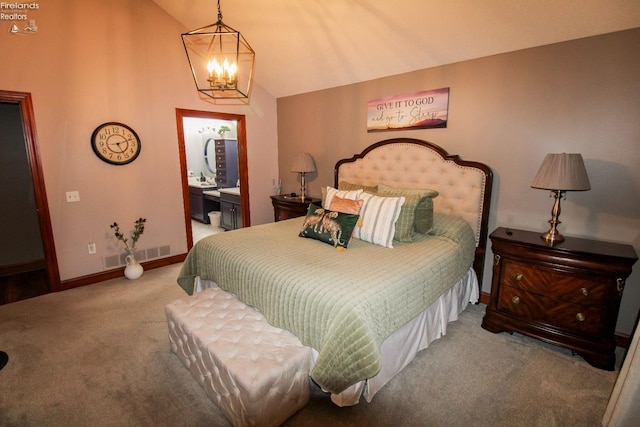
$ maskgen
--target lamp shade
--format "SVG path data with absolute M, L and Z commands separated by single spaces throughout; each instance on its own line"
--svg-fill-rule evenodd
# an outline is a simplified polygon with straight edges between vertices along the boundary
M 590 184 L 583 160 L 581 154 L 572 154 L 563 153 L 559 154 L 547 154 L 535 178 L 531 187 L 541 189 L 567 191 L 584 191 L 590 189 Z
M 309 153 L 306 152 L 302 153 L 297 153 L 291 166 L 291 172 L 306 173 L 315 171 L 315 166 L 312 157 Z

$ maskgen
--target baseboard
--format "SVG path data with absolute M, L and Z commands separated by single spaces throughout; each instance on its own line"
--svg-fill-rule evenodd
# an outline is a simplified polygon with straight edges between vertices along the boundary
M 629 335 L 617 332 L 616 331 L 615 338 L 616 346 L 627 349 L 630 347 L 631 338 Z M 480 303 L 487 305 L 489 304 L 490 295 L 489 293 L 481 292 L 480 299 Z
M 480 303 L 487 305 L 489 304 L 490 296 L 490 294 L 489 293 L 481 292 L 480 297 Z
M 116 278 L 123 277 L 124 273 L 124 267 L 101 272 L 68 280 L 62 281 L 60 286 L 61 290 L 65 290 L 73 288 L 92 284 Z M 140 263 L 146 271 L 178 263 L 184 261 L 187 254 L 186 253 Z

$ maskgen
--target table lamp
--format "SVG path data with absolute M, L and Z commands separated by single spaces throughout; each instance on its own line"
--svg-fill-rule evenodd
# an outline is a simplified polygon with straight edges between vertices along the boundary
M 306 181 L 305 174 L 311 172 L 315 172 L 315 166 L 312 157 L 309 153 L 305 152 L 303 153 L 298 153 L 295 157 L 291 167 L 291 171 L 295 172 L 300 174 L 301 187 L 300 192 L 300 198 L 303 202 L 306 197 Z
M 559 154 L 547 154 L 531 186 L 533 188 L 550 190 L 555 200 L 551 213 L 553 217 L 548 221 L 552 227 L 545 233 L 541 235 L 542 239 L 551 244 L 564 241 L 564 237 L 558 232 L 557 227 L 560 223 L 559 218 L 561 210 L 560 201 L 567 191 L 585 191 L 590 189 L 590 184 L 581 154 L 572 154 L 563 153 Z

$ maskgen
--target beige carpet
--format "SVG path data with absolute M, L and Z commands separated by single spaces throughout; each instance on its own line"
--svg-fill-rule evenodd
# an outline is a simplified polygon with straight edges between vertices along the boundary
M 118 279 L 0 306 L 0 349 L 9 353 L 9 363 L 0 373 L 0 426 L 228 426 L 225 418 L 169 348 L 164 308 L 167 303 L 185 295 L 175 282 L 180 264 L 146 272 L 136 281 Z M 349 408 L 337 408 L 315 388 L 311 403 L 286 423 L 291 426 L 598 426 L 618 372 L 600 371 L 567 352 L 518 335 L 492 334 L 479 327 L 485 306 L 471 306 L 457 322 L 450 325 L 447 335 L 424 351 L 377 395 L 372 402 Z

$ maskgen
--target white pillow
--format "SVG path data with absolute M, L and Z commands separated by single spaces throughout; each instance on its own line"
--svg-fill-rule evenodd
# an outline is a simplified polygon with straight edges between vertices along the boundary
M 361 193 L 360 198 L 364 200 L 360 213 L 362 225 L 356 227 L 354 237 L 368 242 L 390 248 L 393 248 L 392 242 L 395 234 L 396 223 L 400 214 L 401 208 L 405 201 L 405 197 L 381 197 L 372 195 L 368 193 Z
M 344 199 L 355 200 L 360 199 L 360 195 L 364 192 L 362 189 L 350 191 L 342 190 L 338 190 L 332 187 L 326 187 L 322 189 L 326 191 L 326 195 L 327 196 L 323 195 L 323 202 L 322 207 L 325 209 L 330 209 L 332 199 L 335 195 Z

